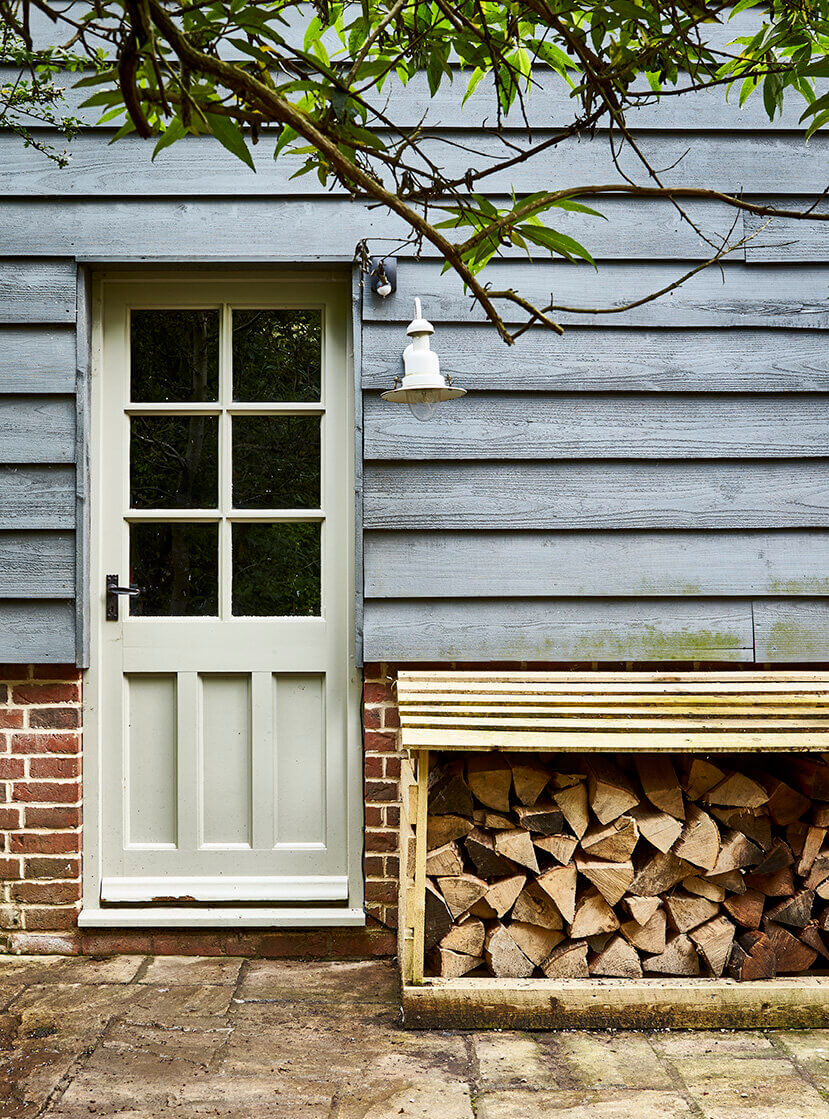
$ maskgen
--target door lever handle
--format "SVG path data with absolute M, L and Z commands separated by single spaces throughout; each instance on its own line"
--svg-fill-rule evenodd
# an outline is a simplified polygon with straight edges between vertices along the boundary
M 119 616 L 119 607 L 118 602 L 119 596 L 124 595 L 131 598 L 137 597 L 142 591 L 135 583 L 125 587 L 118 586 L 118 574 L 108 574 L 106 578 L 105 615 L 107 621 L 117 621 Z

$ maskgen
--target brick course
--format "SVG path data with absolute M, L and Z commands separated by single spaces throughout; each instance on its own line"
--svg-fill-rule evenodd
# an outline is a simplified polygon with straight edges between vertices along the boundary
M 82 690 L 80 671 L 69 665 L 50 666 L 0 666 L 4 679 L 0 690 L 0 764 L 0 853 L 0 929 L 9 929 L 9 937 L 22 937 L 21 946 L 28 934 L 76 929 L 81 889 L 81 760 Z M 6 947 L 14 947 L 8 936 Z
M 394 670 L 384 664 L 366 664 L 364 671 L 363 710 L 365 760 L 364 764 L 366 816 L 365 847 L 366 911 L 389 930 L 397 927 L 397 886 L 399 841 L 401 756 L 399 738 L 399 718 L 396 699 Z

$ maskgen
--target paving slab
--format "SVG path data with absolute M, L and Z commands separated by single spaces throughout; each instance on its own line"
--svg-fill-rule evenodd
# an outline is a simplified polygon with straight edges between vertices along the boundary
M 708 1119 L 783 1119 L 829 1119 L 829 1101 L 801 1075 L 792 1062 L 782 1056 L 770 1057 L 747 1057 L 736 1059 L 720 1056 L 676 1059 L 672 1064 L 703 1115 Z
M 186 986 L 203 985 L 223 985 L 236 986 L 243 959 L 238 957 L 207 957 L 161 956 L 149 960 L 148 965 L 138 982 L 160 986 L 182 985 Z
M 782 1032 L 775 1034 L 775 1042 L 781 1049 L 789 1054 L 797 1066 L 804 1070 L 817 1087 L 829 1093 L 829 1031 L 822 1030 Z
M 687 1101 L 674 1093 L 653 1091 L 616 1091 L 599 1094 L 593 1092 L 572 1090 L 559 1092 L 536 1092 L 518 1091 L 487 1094 L 476 1099 L 476 1119 L 570 1119 L 693 1119 L 698 1115 Z
M 387 1003 L 396 1000 L 399 992 L 399 980 L 395 966 L 389 961 L 295 961 L 251 960 L 245 970 L 238 994 L 243 1000 L 294 998 L 298 996 L 306 1000 L 316 998 L 354 1002 L 358 1000 Z
M 482 1089 L 517 1087 L 548 1088 L 556 1079 L 543 1047 L 533 1036 L 518 1032 L 477 1033 L 472 1040 L 474 1055 L 478 1065 L 479 1079 Z
M 549 1044 L 557 1053 L 562 1063 L 569 1070 L 574 1086 L 603 1089 L 641 1089 L 668 1090 L 673 1087 L 673 1082 L 646 1035 L 640 1033 L 606 1034 L 587 1032 L 568 1032 L 551 1036 Z
M 136 984 L 129 987 L 129 999 L 123 1010 L 124 1020 L 132 1023 L 145 1024 L 162 1024 L 179 1028 L 202 1028 L 206 1025 L 219 1025 L 223 1023 L 231 1005 L 234 988 L 224 985 L 206 985 L 202 986 L 168 985 L 161 986 Z

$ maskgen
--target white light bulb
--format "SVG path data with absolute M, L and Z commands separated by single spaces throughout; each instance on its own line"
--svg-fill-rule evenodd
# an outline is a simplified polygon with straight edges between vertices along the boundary
M 437 402 L 429 390 L 410 390 L 408 404 L 411 413 L 418 421 L 425 422 L 431 419 L 435 414 Z M 415 395 L 415 399 L 411 398 Z

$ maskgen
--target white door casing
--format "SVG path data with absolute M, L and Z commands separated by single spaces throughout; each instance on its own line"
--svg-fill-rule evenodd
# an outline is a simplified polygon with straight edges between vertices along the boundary
M 354 663 L 353 391 L 349 360 L 348 285 L 332 275 L 238 275 L 104 275 L 96 282 L 91 436 L 93 660 L 86 686 L 84 907 L 80 924 L 353 924 L 362 922 L 359 682 Z M 276 316 L 285 346 L 306 328 L 320 358 L 301 392 L 280 382 L 262 396 L 261 349 L 245 350 L 243 340 Z M 184 353 L 192 321 L 200 323 L 201 391 L 145 392 L 141 376 L 175 349 L 176 321 L 171 311 L 181 315 Z M 136 600 L 118 596 L 118 621 L 106 620 L 105 576 L 127 585 L 132 571 L 145 586 Z M 133 313 L 145 340 L 162 321 L 172 346 L 143 344 L 131 374 L 131 320 Z M 169 489 L 174 470 L 193 476 L 185 494 Z M 243 382 L 252 365 L 255 391 Z M 295 455 L 273 453 L 279 446 L 294 448 Z

